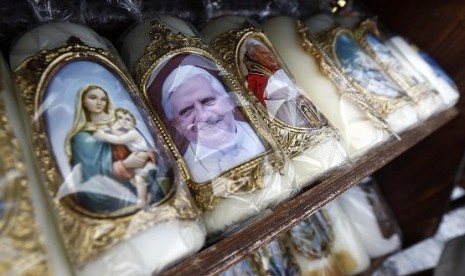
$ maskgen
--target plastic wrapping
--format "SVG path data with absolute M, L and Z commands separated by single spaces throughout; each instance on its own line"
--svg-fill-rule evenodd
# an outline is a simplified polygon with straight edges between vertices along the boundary
M 384 199 L 380 193 L 375 181 L 371 178 L 365 178 L 362 182 L 345 192 L 338 200 L 343 209 L 345 214 L 353 225 L 363 245 L 370 257 L 375 258 L 391 253 L 401 248 L 401 234 L 400 229 L 392 213 Z
M 344 72 L 351 84 L 359 90 L 373 107 L 381 113 L 383 118 L 387 121 L 392 129 L 398 133 L 406 130 L 416 125 L 419 121 L 418 114 L 415 103 L 391 77 L 385 73 L 379 64 L 369 56 L 356 40 L 352 32 L 344 27 L 338 26 L 333 19 L 328 16 L 320 15 L 306 20 L 305 24 L 312 33 L 317 36 L 317 40 L 324 50 L 331 58 L 339 69 Z M 320 31 L 323 27 L 324 31 Z
M 391 49 L 393 53 L 400 61 L 408 64 L 424 78 L 426 78 L 430 83 L 439 93 L 446 107 L 451 107 L 456 104 L 460 96 L 459 92 L 454 84 L 450 82 L 450 78 L 445 78 L 442 74 L 438 75 L 435 70 L 422 56 L 419 52 L 416 47 L 413 46 L 403 38 L 399 36 L 394 36 L 385 40 L 385 45 Z
M 415 102 L 417 111 L 419 115 L 420 119 L 425 119 L 445 108 L 442 99 L 437 91 L 424 79 L 417 79 L 414 74 L 397 59 L 389 48 L 385 46 L 381 39 L 381 35 L 375 21 L 371 19 L 366 19 L 357 26 L 353 31 L 358 41 L 363 48 L 382 68 Z
M 334 237 L 333 251 L 339 264 L 340 264 L 345 274 L 352 275 L 360 273 L 369 268 L 370 264 L 370 259 L 356 231 L 351 223 L 344 213 L 343 209 L 337 200 L 333 200 L 321 209 L 327 212 L 333 229 Z
M 372 107 L 359 99 L 362 95 L 356 91 L 354 91 L 339 71 L 326 60 L 319 49 L 312 46 L 307 42 L 311 47 L 305 49 L 301 46 L 303 43 L 300 36 L 307 32 L 303 29 L 297 29 L 297 22 L 289 17 L 280 16 L 269 19 L 262 24 L 263 29 L 280 56 L 286 63 L 287 67 L 295 78 L 297 85 L 303 88 L 302 92 L 309 98 L 328 120 L 340 133 L 343 145 L 349 157 L 355 159 L 361 156 L 370 149 L 388 139 L 392 131 L 387 124 Z M 310 53 L 306 50 L 315 51 Z
M 195 197 L 197 205 L 202 211 L 207 230 L 213 236 L 258 213 L 267 207 L 286 198 L 292 194 L 294 185 L 293 168 L 287 160 L 284 153 L 276 143 L 253 105 L 248 102 L 234 76 L 206 44 L 196 37 L 196 30 L 186 22 L 172 16 L 161 16 L 153 20 L 148 20 L 135 27 L 123 40 L 121 52 L 145 98 L 149 103 L 152 112 L 160 118 L 166 130 L 165 135 L 170 136 L 171 148 L 188 177 L 188 184 Z
M 262 30 L 253 22 L 243 17 L 235 16 L 223 16 L 209 22 L 202 31 L 202 36 L 224 59 L 225 63 L 230 64 L 233 71 L 238 77 L 248 93 L 250 99 L 262 114 L 275 138 L 290 157 L 296 171 L 297 183 L 298 187 L 306 186 L 333 169 L 339 167 L 345 163 L 346 155 L 339 143 L 339 138 L 336 130 L 329 125 L 326 119 L 296 85 L 293 79 Z
M 247 1 L 234 1 L 212 0 L 203 0 L 204 10 L 205 16 L 204 21 L 209 21 L 216 17 L 233 15 L 244 16 L 256 20 L 260 20 L 266 17 L 279 14 L 282 9 L 288 9 L 295 11 L 298 6 L 295 0 L 291 1 L 275 1 L 271 0 Z
M 290 276 L 295 275 L 306 275 L 301 273 L 295 259 L 293 257 L 288 250 L 285 244 L 281 241 L 280 237 L 272 241 L 267 245 L 257 250 L 249 256 L 227 270 L 221 274 L 222 276 L 263 275 L 286 275 Z
M 35 180 L 27 157 L 28 147 L 21 137 L 23 133 L 22 123 L 17 113 L 17 105 L 13 88 L 11 83 L 9 70 L 2 55 L 0 55 L 0 130 L 0 144 L 2 156 L 0 162 L 0 275 L 51 275 L 68 272 L 60 267 L 52 265 L 60 260 L 52 260 L 50 251 L 56 250 L 56 244 L 52 233 L 47 233 L 47 222 L 43 219 L 46 214 L 46 206 L 40 200 L 41 195 L 34 188 Z M 48 234 L 46 239 L 48 246 L 44 243 L 44 234 Z
M 346 253 L 338 252 L 334 251 L 335 234 L 331 220 L 326 211 L 319 210 L 308 218 L 300 222 L 284 235 L 287 246 L 299 265 L 301 275 L 345 275 L 343 268 L 338 259 L 344 255 L 346 258 L 350 258 L 350 252 Z
M 58 217 L 58 225 L 68 255 L 79 275 L 149 274 L 158 272 L 167 266 L 199 250 L 205 242 L 205 231 L 179 168 L 166 148 L 166 142 L 161 135 L 156 118 L 149 116 L 125 68 L 110 44 L 86 27 L 70 23 L 49 23 L 34 28 L 19 38 L 11 50 L 10 61 L 21 98 L 27 112 L 25 119 L 26 125 L 31 131 L 28 136 L 36 155 L 36 163 L 44 174 L 43 187 L 52 198 L 53 207 Z

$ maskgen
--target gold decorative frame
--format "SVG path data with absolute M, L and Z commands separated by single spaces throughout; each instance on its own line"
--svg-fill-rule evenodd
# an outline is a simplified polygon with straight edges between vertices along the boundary
M 161 132 L 168 142 L 168 147 L 175 157 L 183 172 L 189 187 L 194 196 L 197 206 L 203 211 L 212 210 L 217 203 L 235 193 L 251 193 L 264 186 L 263 179 L 264 175 L 272 171 L 280 171 L 284 165 L 284 153 L 273 139 L 268 130 L 264 128 L 261 118 L 256 109 L 252 107 L 243 93 L 236 93 L 236 100 L 239 107 L 254 129 L 264 141 L 266 152 L 246 162 L 224 172 L 213 180 L 201 183 L 197 183 L 192 180 L 186 164 L 181 154 L 168 134 L 166 127 L 161 127 Z M 208 45 L 198 38 L 187 36 L 179 32 L 175 33 L 157 21 L 151 20 L 150 41 L 146 47 L 143 56 L 134 64 L 135 80 L 148 106 L 150 115 L 155 118 L 160 119 L 149 103 L 149 96 L 147 92 L 146 85 L 153 71 L 166 60 L 180 54 L 195 54 L 216 64 L 221 73 L 222 80 L 230 91 L 240 91 L 242 88 L 232 74 L 228 72 L 227 68 L 219 58 L 214 55 Z
M 330 126 L 323 114 L 319 113 L 310 100 L 306 98 L 307 102 L 302 103 L 306 108 L 314 110 L 318 113 L 312 120 L 311 124 L 316 127 L 303 128 L 290 125 L 282 121 L 278 117 L 271 118 L 266 109 L 258 100 L 252 91 L 248 88 L 245 80 L 242 76 L 240 65 L 240 50 L 243 43 L 250 38 L 257 38 L 266 45 L 269 50 L 271 50 L 279 65 L 290 77 L 296 83 L 294 79 L 285 65 L 263 32 L 259 29 L 252 26 L 249 22 L 245 22 L 241 28 L 227 31 L 216 38 L 211 42 L 211 46 L 220 56 L 241 81 L 242 87 L 242 91 L 246 91 L 247 99 L 255 105 L 277 141 L 291 158 L 292 157 L 299 155 L 318 144 L 320 142 L 331 137 L 338 137 L 337 130 Z
M 47 87 L 54 75 L 65 65 L 70 62 L 80 60 L 86 60 L 97 63 L 105 67 L 119 79 L 131 95 L 136 95 L 136 87 L 127 75 L 129 75 L 121 61 L 110 52 L 102 49 L 87 46 L 79 38 L 71 37 L 66 44 L 55 49 L 41 51 L 23 61 L 14 71 L 14 77 L 18 86 L 32 125 L 33 135 L 32 140 L 36 156 L 45 179 L 45 186 L 53 198 L 55 207 L 60 219 L 60 225 L 66 248 L 71 258 L 77 265 L 81 265 L 101 252 L 109 249 L 117 243 L 130 238 L 134 235 L 158 223 L 175 219 L 184 220 L 194 220 L 198 218 L 198 214 L 189 197 L 189 193 L 183 187 L 179 181 L 174 177 L 171 195 L 162 204 L 149 206 L 145 209 L 117 217 L 108 217 L 101 215 L 89 214 L 72 208 L 63 200 L 56 198 L 56 193 L 63 178 L 60 174 L 51 151 L 51 147 L 44 126 L 44 121 L 41 115 L 37 121 L 38 110 Z M 160 126 L 158 122 L 154 122 L 156 127 Z M 140 100 L 141 107 L 145 108 Z
M 0 191 L 0 199 L 10 205 L 0 217 L 0 240 L 2 244 L 11 246 L 11 248 L 3 248 L 0 250 L 13 250 L 15 253 L 0 259 L 0 274 L 5 275 L 11 272 L 11 268 L 27 261 L 28 266 L 25 275 L 52 275 L 52 270 L 48 261 L 48 252 L 45 247 L 43 237 L 40 232 L 35 218 L 33 206 L 30 196 L 23 158 L 23 154 L 19 142 L 16 138 L 6 116 L 4 100 L 0 98 L 0 151 L 2 154 L 0 158 L 0 176 L 4 182 Z M 3 74 L 0 78 L 0 97 L 3 97 L 3 95 L 5 87 L 3 81 Z
M 353 85 L 351 81 L 334 62 L 322 48 L 315 37 L 310 32 L 306 26 L 300 21 L 296 21 L 296 31 L 303 49 L 314 58 L 317 65 L 321 73 L 326 76 L 331 80 L 341 93 L 347 96 L 363 111 L 364 111 L 377 127 L 378 127 L 393 135 L 397 136 L 385 120 L 386 114 L 386 108 L 381 108 L 378 106 L 373 106 L 371 102 L 364 93 L 361 93 L 359 89 Z
M 369 18 L 360 23 L 353 31 L 354 36 L 359 43 L 369 56 L 374 59 L 389 76 L 412 98 L 416 103 L 420 101 L 430 93 L 438 94 L 438 92 L 426 82 L 420 82 L 413 76 L 408 76 L 396 70 L 386 62 L 380 58 L 368 41 L 366 37 L 367 33 L 372 33 L 377 39 L 381 39 L 381 34 L 377 25 L 373 19 Z M 406 78 L 411 78 L 415 80 L 416 84 L 409 84 Z M 391 56 L 393 60 L 399 63 L 394 56 Z
M 403 91 L 399 91 L 401 96 L 395 98 L 391 98 L 374 94 L 363 87 L 355 80 L 347 74 L 343 73 L 344 77 L 360 92 L 364 94 L 367 103 L 380 113 L 383 118 L 387 118 L 389 114 L 393 112 L 397 109 L 410 103 L 413 103 L 412 99 Z M 340 27 L 335 27 L 318 34 L 316 38 L 322 47 L 324 52 L 329 54 L 335 65 L 343 72 L 343 70 L 335 51 L 335 45 L 338 37 L 343 34 L 347 35 L 356 42 L 356 40 L 353 34 L 346 28 L 339 26 Z M 364 50 L 361 46 L 360 50 Z

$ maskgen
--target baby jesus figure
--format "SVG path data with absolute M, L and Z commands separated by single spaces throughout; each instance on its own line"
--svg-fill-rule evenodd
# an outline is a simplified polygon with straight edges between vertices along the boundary
M 134 115 L 130 113 L 127 109 L 121 108 L 117 108 L 115 111 L 115 122 L 109 131 L 98 130 L 92 135 L 98 139 L 113 144 L 124 145 L 132 152 L 148 151 L 148 146 L 146 140 L 136 128 L 136 121 Z M 147 178 L 150 172 L 157 169 L 155 156 L 153 154 L 149 154 L 150 157 L 142 168 L 135 169 L 134 173 L 135 173 L 134 177 L 129 182 L 136 187 L 138 199 L 137 202 L 137 207 L 141 208 L 147 204 L 147 184 L 148 186 Z

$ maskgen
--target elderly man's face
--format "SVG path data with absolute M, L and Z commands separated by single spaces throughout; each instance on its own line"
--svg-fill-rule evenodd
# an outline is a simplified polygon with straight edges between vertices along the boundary
M 253 49 L 249 55 L 253 60 L 259 63 L 264 66 L 268 69 L 274 71 L 279 69 L 278 63 L 272 53 L 265 47 L 261 45 L 256 45 Z
M 189 141 L 194 142 L 207 147 L 214 148 L 218 147 L 228 142 L 233 138 L 235 133 L 234 116 L 232 112 L 233 108 L 229 100 L 227 95 L 221 95 L 212 89 L 209 80 L 201 76 L 196 76 L 178 87 L 170 96 L 169 102 L 173 116 L 172 122 L 179 133 L 186 137 Z

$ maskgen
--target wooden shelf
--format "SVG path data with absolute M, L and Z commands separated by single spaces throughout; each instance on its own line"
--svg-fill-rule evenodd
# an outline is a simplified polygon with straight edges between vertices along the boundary
M 347 167 L 333 172 L 328 177 L 289 200 L 278 205 L 272 210 L 272 214 L 262 218 L 254 223 L 206 248 L 190 258 L 164 272 L 163 275 L 217 275 L 255 250 L 271 241 L 276 236 L 287 231 L 300 221 L 313 213 L 364 178 L 370 175 L 444 125 L 458 115 L 458 109 L 452 108 L 434 116 L 417 127 L 400 135 L 401 140 L 393 138 L 386 143 L 372 150 L 359 160 Z

